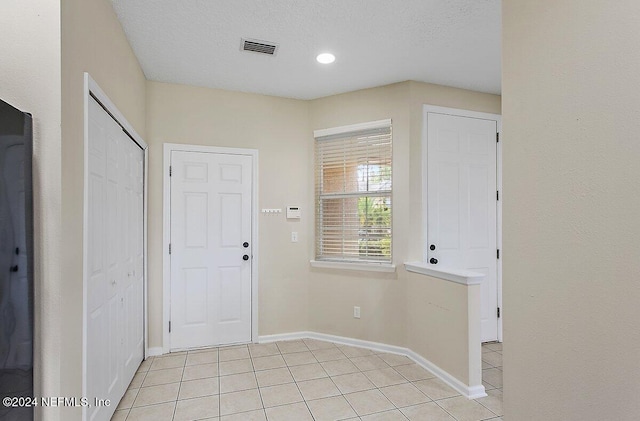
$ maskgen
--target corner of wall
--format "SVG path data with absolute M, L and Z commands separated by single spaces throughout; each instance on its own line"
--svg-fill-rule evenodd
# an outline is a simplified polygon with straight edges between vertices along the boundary
M 84 157 L 84 72 L 88 71 L 142 137 L 145 133 L 145 77 L 109 1 L 105 0 L 70 0 L 61 2 L 60 16 L 61 50 L 61 128 L 62 132 L 61 199 L 61 261 L 63 277 L 60 284 L 61 316 L 59 331 L 64 348 L 60 365 L 61 373 L 59 377 L 61 396 L 82 396 L 82 379 L 83 261 L 83 257 Z M 62 408 L 64 419 L 80 419 L 81 411 L 76 408 Z

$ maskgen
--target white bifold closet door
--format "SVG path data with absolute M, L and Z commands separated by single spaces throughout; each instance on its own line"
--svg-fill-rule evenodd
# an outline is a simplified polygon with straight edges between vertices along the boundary
M 143 226 L 144 152 L 92 97 L 89 106 L 88 182 L 87 261 L 87 304 L 86 392 L 91 404 L 94 398 L 111 400 L 111 406 L 94 406 L 87 409 L 87 420 L 109 420 L 143 358 L 144 351 L 143 306 Z

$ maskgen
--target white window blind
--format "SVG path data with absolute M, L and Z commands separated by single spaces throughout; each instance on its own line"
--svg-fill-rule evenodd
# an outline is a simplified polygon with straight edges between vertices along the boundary
M 390 263 L 392 259 L 392 136 L 391 123 L 388 119 L 382 127 L 363 128 L 353 131 L 340 132 L 336 129 L 324 130 L 316 134 L 315 142 L 316 194 L 316 260 Z

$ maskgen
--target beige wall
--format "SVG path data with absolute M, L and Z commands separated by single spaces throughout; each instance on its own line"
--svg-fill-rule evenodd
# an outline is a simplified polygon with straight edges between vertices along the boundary
M 259 155 L 259 199 L 258 208 L 284 208 L 288 205 L 301 205 L 302 217 L 299 222 L 287 222 L 284 213 L 277 215 L 259 214 L 259 335 L 301 331 L 307 328 L 308 263 L 311 257 L 307 245 L 312 239 L 313 192 L 310 188 L 313 176 L 312 157 L 313 138 L 309 127 L 308 102 L 266 96 L 153 82 L 147 82 L 147 140 L 149 147 L 149 312 L 150 347 L 162 346 L 162 306 L 163 302 L 162 277 L 163 143 L 180 143 L 213 146 L 258 149 Z M 299 232 L 299 243 L 290 242 L 291 231 Z
M 60 87 L 60 3 L 46 0 L 2 1 L 0 4 L 0 89 L 0 98 L 33 116 L 34 142 L 33 170 L 35 225 L 35 292 L 36 296 L 35 391 L 36 396 L 60 396 L 59 380 L 60 376 L 61 341 L 58 333 L 60 329 L 60 151 L 61 138 L 60 123 L 61 110 Z M 57 408 L 46 409 L 47 419 L 59 419 Z
M 397 274 L 382 274 L 324 269 L 312 269 L 309 278 L 309 330 L 408 347 L 431 359 L 431 348 L 424 346 L 424 340 L 417 340 L 416 336 L 422 336 L 427 332 L 422 328 L 424 317 L 439 315 L 417 308 L 421 306 L 411 297 L 428 295 L 446 281 L 415 275 L 409 283 L 401 263 L 411 260 L 421 260 L 423 244 L 422 211 L 422 105 L 427 104 L 500 114 L 500 96 L 416 82 L 405 82 L 338 95 L 311 101 L 310 116 L 312 130 L 389 118 L 393 120 L 394 189 L 393 202 L 393 259 L 398 267 Z M 454 366 L 460 359 L 446 349 L 441 352 L 446 357 L 439 362 L 444 366 Z M 456 306 L 460 304 L 454 295 L 443 294 L 444 305 Z M 361 306 L 361 319 L 353 319 L 353 306 Z M 460 315 L 466 326 L 466 314 Z M 310 252 L 313 256 L 313 244 L 309 243 Z M 417 304 L 407 308 L 408 302 Z M 468 367 L 468 361 L 464 360 L 464 367 Z
M 309 285 L 309 330 L 324 333 L 403 346 L 405 342 L 405 283 L 393 274 L 313 268 L 308 275 Z M 393 125 L 393 206 L 392 210 L 393 226 L 393 258 L 396 263 L 402 263 L 405 256 L 409 209 L 409 169 L 407 165 L 398 165 L 409 156 L 409 83 L 405 82 L 377 88 L 363 90 L 310 101 L 310 112 L 311 130 L 321 129 L 391 118 Z M 353 306 L 361 306 L 361 319 L 353 318 Z M 314 243 L 309 241 L 309 254 L 314 257 Z M 312 175 L 313 161 L 309 161 L 309 171 Z M 308 189 L 313 190 L 312 179 Z
M 259 208 L 270 207 L 284 208 L 288 204 L 300 204 L 303 216 L 299 222 L 287 222 L 284 216 L 259 215 L 260 233 L 259 335 L 265 335 L 308 330 L 403 346 L 410 342 L 406 338 L 421 334 L 422 317 L 431 313 L 420 312 L 414 315 L 406 311 L 408 295 L 431 293 L 430 287 L 413 282 L 409 292 L 402 263 L 410 258 L 420 258 L 420 251 L 410 250 L 414 243 L 421 245 L 421 238 L 414 226 L 421 224 L 421 200 L 413 197 L 411 189 L 421 191 L 421 161 L 409 158 L 421 149 L 422 103 L 500 113 L 500 96 L 412 82 L 406 82 L 309 101 L 303 101 L 178 85 L 147 82 L 147 141 L 150 145 L 149 238 L 149 289 L 150 347 L 162 346 L 162 144 L 179 143 L 252 148 L 259 149 Z M 376 120 L 393 118 L 394 152 L 394 261 L 399 265 L 397 274 L 310 268 L 309 261 L 314 257 L 314 223 L 313 130 Z M 294 230 L 299 232 L 300 243 L 290 243 L 290 233 Z M 431 352 L 422 342 L 410 340 L 420 351 Z M 353 306 L 361 306 L 361 319 L 353 319 Z M 467 299 L 459 319 L 467 324 Z M 460 304 L 453 293 L 449 298 L 452 307 Z
M 48 334 L 60 334 L 64 347 L 61 364 L 60 388 L 63 396 L 82 396 L 81 362 L 82 358 L 82 313 L 83 185 L 83 102 L 83 73 L 87 70 L 141 136 L 145 138 L 145 78 L 116 17 L 109 0 L 66 0 L 61 2 L 62 52 L 62 248 L 62 281 L 60 285 L 61 307 L 61 328 Z M 65 408 L 62 415 L 65 420 L 80 419 L 81 410 L 73 408 Z
M 638 47 L 638 23 L 640 19 L 640 3 L 636 0 L 550 1 L 504 0 L 503 9 L 504 247 L 504 390 L 505 420 L 637 420 L 640 413 L 640 330 L 637 325 L 640 318 L 640 242 L 640 143 L 637 138 L 640 131 L 640 51 Z
M 408 336 L 406 346 L 419 354 L 468 385 L 470 380 L 469 371 L 469 310 L 469 296 L 471 287 L 415 273 L 407 273 L 407 295 L 406 304 Z M 478 340 L 478 351 L 481 344 Z

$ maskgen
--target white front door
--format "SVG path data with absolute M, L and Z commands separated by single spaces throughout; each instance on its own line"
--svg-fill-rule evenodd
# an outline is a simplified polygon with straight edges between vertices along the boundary
M 483 342 L 498 340 L 497 296 L 497 149 L 496 144 L 497 122 L 493 120 L 429 112 L 427 118 L 427 261 L 442 268 L 465 269 L 485 274 L 481 286 L 481 334 Z
M 170 337 L 172 350 L 247 342 L 251 341 L 251 270 L 252 246 L 251 242 L 252 190 L 252 155 L 196 152 L 171 151 L 171 278 Z

